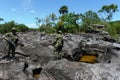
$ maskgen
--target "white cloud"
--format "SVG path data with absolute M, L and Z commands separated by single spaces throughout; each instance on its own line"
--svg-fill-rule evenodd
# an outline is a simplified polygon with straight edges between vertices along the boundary
M 15 12 L 17 10 L 14 8 L 12 8 L 12 12 Z
M 31 10 L 28 12 L 35 14 L 37 12 L 35 10 Z
M 32 24 L 27 24 L 28 27 L 33 28 L 37 28 L 36 24 L 30 23 Z

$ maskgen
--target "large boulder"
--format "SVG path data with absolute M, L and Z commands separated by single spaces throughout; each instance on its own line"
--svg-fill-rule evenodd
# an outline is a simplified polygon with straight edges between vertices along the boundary
M 120 44 L 116 43 L 112 43 L 105 41 L 101 40 L 104 38 L 102 36 L 96 35 L 85 34 L 77 35 L 68 34 L 64 36 L 64 46 L 62 51 L 63 55 L 64 53 L 71 56 L 71 55 L 77 51 L 81 51 L 80 49 L 80 45 L 79 43 L 83 40 L 85 40 L 87 45 L 87 46 L 83 48 L 85 49 L 91 54 L 95 53 L 99 54 L 99 59 L 98 57 L 99 63 L 93 64 L 86 63 L 77 61 L 68 61 L 70 60 L 66 58 L 59 60 L 52 61 L 53 51 L 54 47 L 51 45 L 53 42 L 56 35 L 55 34 L 49 35 L 41 33 L 31 32 L 33 33 L 28 32 L 30 33 L 23 33 L 19 34 L 20 38 L 20 42 L 24 44 L 24 47 L 18 46 L 16 52 L 16 56 L 19 60 L 17 62 L 15 61 L 6 61 L 4 60 L 0 61 L 0 79 L 5 80 L 33 80 L 35 79 L 33 75 L 33 70 L 37 69 L 42 68 L 42 72 L 41 70 L 40 75 L 38 78 L 38 80 L 120 80 L 119 73 L 120 75 L 120 53 L 119 48 L 118 50 Z M 1 56 L 3 56 L 3 55 L 4 49 L 6 45 L 2 39 L 0 39 L 0 45 L 2 45 L 2 47 L 0 49 L 2 52 L 1 52 Z
M 59 60 L 61 61 L 57 61 L 49 62 L 49 63 L 46 67 L 48 68 L 46 69 L 47 71 L 48 72 L 55 77 L 56 80 L 119 80 L 120 78 L 119 73 L 120 75 L 120 64 L 118 63 L 114 64 L 116 63 L 109 64 L 101 63 L 96 64 L 92 64 L 77 62 L 72 62 L 65 60 Z

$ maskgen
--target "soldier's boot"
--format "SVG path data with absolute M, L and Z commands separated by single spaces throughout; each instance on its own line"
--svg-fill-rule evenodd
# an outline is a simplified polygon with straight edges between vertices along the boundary
M 10 53 L 9 51 L 7 57 L 6 55 L 6 60 L 9 61 L 11 60 Z

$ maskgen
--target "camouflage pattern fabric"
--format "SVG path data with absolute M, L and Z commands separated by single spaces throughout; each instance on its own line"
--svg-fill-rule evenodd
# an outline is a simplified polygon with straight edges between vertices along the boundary
M 54 57 L 58 59 L 62 57 L 62 53 L 61 53 L 63 46 L 63 40 L 62 35 L 58 35 L 55 40 L 54 47 Z
M 5 34 L 5 38 L 6 36 L 8 40 L 14 42 L 17 40 L 15 39 L 19 39 L 18 38 L 17 34 L 13 34 L 12 32 Z
M 13 58 L 15 57 L 15 50 L 17 46 L 18 41 L 18 37 L 17 34 L 13 34 L 12 32 L 5 34 L 5 37 L 9 40 L 7 41 L 8 49 L 8 57 L 9 57 L 11 53 Z

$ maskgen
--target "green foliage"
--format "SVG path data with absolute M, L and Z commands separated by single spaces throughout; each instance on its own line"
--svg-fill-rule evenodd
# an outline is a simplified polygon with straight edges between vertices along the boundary
M 37 17 L 35 17 L 36 22 L 35 20 L 37 26 L 40 27 L 40 25 L 43 21 L 44 20 Z
M 0 22 L 3 21 L 5 20 L 2 18 L 0 18 Z
M 51 15 L 50 13 L 50 17 L 49 15 L 51 21 L 52 21 L 54 24 L 56 19 L 57 21 L 57 16 L 53 13 Z
M 60 30 L 64 33 L 77 33 L 82 31 L 85 32 L 88 26 L 92 24 L 100 24 L 105 25 L 105 30 L 109 32 L 112 36 L 120 35 L 120 21 L 116 22 L 110 22 L 111 18 L 112 20 L 113 12 L 114 14 L 117 10 L 118 12 L 118 6 L 114 4 L 110 4 L 112 5 L 105 5 L 97 12 L 104 13 L 105 13 L 107 17 L 105 19 L 110 21 L 108 23 L 107 21 L 100 19 L 100 18 L 97 13 L 90 10 L 84 13 L 85 14 L 78 13 L 80 14 L 73 13 L 75 12 L 70 12 L 68 11 L 68 7 L 65 5 L 61 6 L 59 10 L 59 13 L 63 15 L 58 16 L 60 17 L 59 18 L 53 13 L 49 15 L 45 18 L 44 19 L 42 18 L 35 17 L 35 20 L 36 24 L 39 28 L 40 29 L 35 29 L 31 28 L 29 29 L 26 25 L 22 24 L 15 23 L 14 21 L 6 22 L 4 24 L 0 24 L 0 33 L 4 34 L 5 33 L 10 32 L 12 27 L 16 27 L 17 31 L 24 32 L 29 30 L 30 31 L 34 31 L 39 30 L 40 32 L 53 33 L 54 33 Z M 0 22 L 5 20 L 2 18 L 0 18 Z
M 109 33 L 114 36 L 114 35 L 119 34 L 120 36 L 120 21 L 113 21 L 115 22 L 110 22 Z
M 77 20 L 79 20 L 79 14 L 71 13 L 67 13 L 69 14 L 64 14 L 60 17 L 60 21 L 58 22 L 56 27 L 57 31 L 61 30 L 62 32 L 67 33 L 75 33 L 79 31 L 79 27 L 77 23 Z
M 59 12 L 61 14 L 67 14 L 68 12 L 68 7 L 66 5 L 62 5 L 64 6 L 60 7 Z
M 100 18 L 98 16 L 96 12 L 91 11 L 87 11 L 87 12 L 84 13 L 86 14 L 81 14 L 82 21 L 83 25 L 88 26 L 92 24 L 96 24 L 96 23 L 100 22 Z
M 11 31 L 12 27 L 16 27 L 15 24 L 15 22 L 13 21 L 9 21 L 11 22 L 7 22 L 5 23 L 0 25 L 0 33 L 3 34 Z
M 17 31 L 22 32 L 28 31 L 30 29 L 28 27 L 23 24 L 20 24 L 16 25 L 16 27 Z
M 104 22 L 105 23 L 107 27 L 106 26 L 106 31 L 110 33 L 109 34 L 115 39 L 116 39 L 117 41 L 120 36 L 120 21 L 114 21 L 112 22 L 108 22 L 110 23 L 106 22 L 107 23 Z
M 102 6 L 102 8 L 97 12 L 104 13 L 107 17 L 104 19 L 110 21 L 112 19 L 113 15 L 113 12 L 114 14 L 117 10 L 118 12 L 118 6 L 114 4 L 109 4 L 111 5 L 106 5 Z
M 45 25 L 47 24 L 42 24 L 40 28 L 39 26 L 39 31 L 42 32 L 51 33 L 55 32 L 55 28 L 53 26 L 52 28 L 50 24 Z
M 64 23 L 64 21 L 59 21 L 57 24 L 56 29 L 55 27 L 56 31 L 60 31 L 65 32 Z
M 52 14 L 51 14 L 44 19 L 41 19 L 37 17 L 35 18 L 36 20 L 36 24 L 39 28 L 40 33 L 41 32 L 52 33 L 56 31 L 55 29 L 57 17 L 53 12 Z
M 29 28 L 23 24 L 18 24 L 13 21 L 9 21 L 11 22 L 5 22 L 5 23 L 0 25 L 0 33 L 3 34 L 10 32 L 13 27 L 16 27 L 17 30 L 21 32 L 28 30 Z
M 80 16 L 82 20 L 81 24 L 82 22 L 82 25 L 81 30 L 84 31 L 86 30 L 87 26 L 88 26 L 92 24 L 98 24 L 100 22 L 100 18 L 98 17 L 97 13 L 90 10 L 90 11 L 85 12 L 84 14 L 80 14 Z

